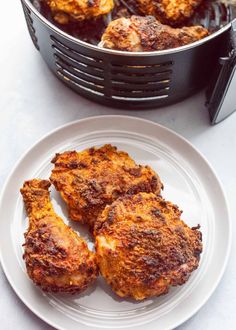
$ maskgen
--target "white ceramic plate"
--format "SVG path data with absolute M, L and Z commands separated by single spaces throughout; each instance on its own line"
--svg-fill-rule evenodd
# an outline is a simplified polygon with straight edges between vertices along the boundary
M 11 285 L 22 301 L 37 315 L 51 325 L 59 329 L 76 329 L 85 330 L 93 328 L 118 328 L 143 329 L 145 323 L 145 330 L 172 329 L 191 317 L 206 301 L 215 289 L 224 271 L 228 257 L 230 245 L 230 225 L 227 207 L 224 195 L 219 182 L 211 167 L 203 157 L 194 147 L 181 137 L 169 130 L 152 122 L 136 118 L 124 116 L 101 116 L 86 119 L 71 123 L 52 132 L 41 140 L 30 149 L 18 163 L 6 183 L 0 202 L 0 245 L 2 266 Z M 172 288 L 168 294 L 161 297 L 138 302 L 118 298 L 104 282 L 102 278 L 98 280 L 96 285 L 81 295 L 68 296 L 64 295 L 45 294 L 28 279 L 22 257 L 23 234 L 27 227 L 27 220 L 19 190 L 25 180 L 33 178 L 48 178 L 52 167 L 50 161 L 56 152 L 75 149 L 80 150 L 93 146 L 99 146 L 107 143 L 111 143 L 126 151 L 134 158 L 137 163 L 150 165 L 158 172 L 165 186 L 163 195 L 167 199 L 179 205 L 184 211 L 182 217 L 189 226 L 201 225 L 204 250 L 198 270 L 194 272 L 187 283 L 180 287 Z M 68 224 L 66 207 L 52 186 L 52 200 L 57 211 Z M 88 235 L 80 225 L 69 221 L 70 225 L 89 241 Z

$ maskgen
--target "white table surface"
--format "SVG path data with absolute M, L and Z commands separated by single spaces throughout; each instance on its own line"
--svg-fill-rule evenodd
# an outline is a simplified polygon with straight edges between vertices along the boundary
M 101 106 L 91 102 L 79 96 L 59 82 L 48 69 L 38 53 L 34 48 L 27 32 L 19 0 L 1 1 L 1 10 L 0 29 L 1 39 L 0 66 L 1 70 L 0 89 L 0 188 L 17 160 L 32 144 L 46 133 L 55 128 L 71 121 L 89 116 L 109 114 L 120 114 L 137 116 L 155 121 L 181 134 L 202 152 L 213 166 L 223 184 L 228 200 L 233 221 L 236 211 L 236 114 L 214 127 L 210 125 L 207 111 L 204 106 L 204 94 L 200 93 L 182 102 L 175 105 L 156 110 L 142 111 L 122 111 Z M 215 292 L 203 308 L 193 317 L 177 329 L 206 330 L 236 329 L 236 259 L 234 255 L 236 251 L 236 243 L 234 239 L 236 232 L 236 227 L 233 222 L 233 241 L 231 256 L 223 279 Z M 45 329 L 53 329 L 36 317 L 18 298 L 13 291 L 0 267 L 0 329 L 16 329 L 20 330 Z

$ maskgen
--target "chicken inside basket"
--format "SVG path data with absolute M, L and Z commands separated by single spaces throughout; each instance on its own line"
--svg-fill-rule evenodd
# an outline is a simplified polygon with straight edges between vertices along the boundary
M 100 47 L 118 50 L 129 51 L 151 51 L 168 49 L 177 47 L 192 43 L 205 37 L 212 32 L 213 28 L 204 25 L 206 13 L 212 5 L 212 1 L 206 0 L 97 0 L 34 0 L 33 3 L 46 18 L 62 30 L 75 37 L 81 40 Z

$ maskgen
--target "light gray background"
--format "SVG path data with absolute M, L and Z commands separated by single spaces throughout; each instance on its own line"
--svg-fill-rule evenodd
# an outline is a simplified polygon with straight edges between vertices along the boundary
M 204 94 L 200 93 L 183 102 L 162 109 L 145 111 L 123 111 L 106 108 L 95 104 L 77 95 L 66 87 L 51 74 L 38 53 L 34 48 L 27 32 L 19 0 L 1 1 L 0 37 L 0 53 L 0 188 L 17 160 L 34 142 L 53 129 L 71 121 L 89 116 L 108 114 L 120 114 L 138 116 L 152 120 L 172 129 L 185 137 L 202 152 L 214 167 L 225 189 L 229 204 L 233 222 L 236 209 L 236 114 L 214 127 L 210 125 L 207 111 L 204 106 Z M 202 329 L 207 330 L 236 329 L 236 260 L 234 254 L 236 250 L 236 244 L 234 238 L 236 234 L 236 227 L 233 223 L 233 242 L 231 256 L 223 279 L 215 292 L 207 303 L 192 319 L 180 326 L 178 330 L 197 330 Z M 0 267 L 0 329 L 16 329 L 20 330 L 53 329 L 37 317 L 24 306 L 14 293 Z

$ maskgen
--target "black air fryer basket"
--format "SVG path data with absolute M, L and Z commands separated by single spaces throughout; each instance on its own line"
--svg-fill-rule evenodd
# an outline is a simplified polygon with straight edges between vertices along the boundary
M 221 120 L 234 110 L 231 105 L 236 106 L 231 98 L 235 98 L 231 82 L 235 80 L 235 54 L 234 50 L 235 46 L 236 22 L 230 23 L 234 16 L 234 7 L 211 6 L 213 14 L 205 16 L 202 22 L 206 27 L 215 26 L 219 30 L 205 38 L 192 44 L 170 50 L 138 53 L 123 52 L 100 48 L 77 39 L 62 31 L 42 16 L 29 0 L 21 0 L 29 32 L 35 46 L 40 52 L 50 69 L 68 86 L 80 94 L 99 103 L 115 107 L 130 109 L 143 109 L 164 106 L 178 101 L 192 94 L 198 89 L 208 85 L 208 105 L 212 121 L 217 122 Z

